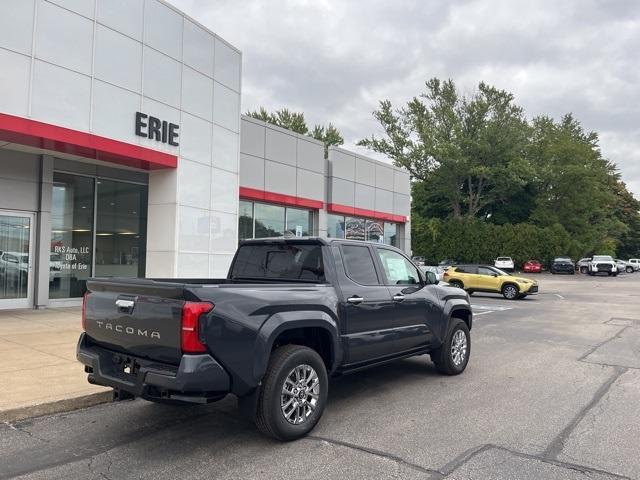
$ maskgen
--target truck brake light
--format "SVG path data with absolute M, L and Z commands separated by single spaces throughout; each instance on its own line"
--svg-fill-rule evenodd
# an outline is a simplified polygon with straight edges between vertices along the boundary
M 86 291 L 83 296 L 82 306 L 81 321 L 81 325 L 82 331 L 86 331 L 86 307 L 88 299 L 90 292 Z
M 199 334 L 199 319 L 202 314 L 207 313 L 213 309 L 213 304 L 206 302 L 185 302 L 182 309 L 181 324 L 181 348 L 184 353 L 201 353 L 206 352 L 206 346 L 200 341 Z

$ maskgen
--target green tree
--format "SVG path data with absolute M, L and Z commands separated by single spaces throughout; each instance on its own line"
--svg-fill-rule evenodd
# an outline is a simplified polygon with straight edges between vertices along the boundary
M 303 112 L 292 112 L 285 108 L 273 112 L 269 112 L 264 108 L 260 106 L 259 110 L 252 111 L 248 111 L 246 115 L 275 125 L 303 135 L 307 135 L 324 143 L 324 156 L 328 159 L 328 150 L 331 145 L 338 146 L 343 144 L 344 140 L 338 129 L 331 122 L 327 126 L 319 125 L 315 125 L 312 130 L 309 130 Z
M 434 198 L 446 199 L 452 217 L 483 217 L 522 191 L 532 173 L 524 156 L 528 135 L 528 125 L 521 107 L 515 105 L 513 95 L 483 83 L 479 84 L 477 92 L 470 96 L 461 96 L 452 80 L 442 81 L 434 78 L 426 82 L 426 91 L 413 99 L 403 108 L 394 109 L 390 101 L 384 100 L 373 114 L 385 133 L 383 137 L 374 136 L 361 140 L 358 144 L 388 156 L 398 165 L 406 168 L 415 180 L 427 182 Z

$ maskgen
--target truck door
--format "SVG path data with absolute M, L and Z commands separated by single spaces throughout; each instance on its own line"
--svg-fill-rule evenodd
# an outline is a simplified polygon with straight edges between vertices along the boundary
M 371 248 L 365 245 L 340 244 L 339 249 L 342 259 L 337 266 L 338 279 L 342 293 L 342 333 L 346 349 L 346 364 L 354 364 L 365 362 L 394 353 L 395 332 L 393 328 L 394 310 L 394 303 L 389 292 L 377 274 Z
M 409 259 L 394 250 L 383 247 L 375 247 L 376 252 L 380 263 L 385 283 L 390 291 L 395 306 L 394 311 L 394 327 L 397 332 L 395 349 L 398 353 L 429 345 L 433 339 L 433 325 L 438 323 L 441 315 L 436 294 L 433 289 L 423 283 L 416 267 Z

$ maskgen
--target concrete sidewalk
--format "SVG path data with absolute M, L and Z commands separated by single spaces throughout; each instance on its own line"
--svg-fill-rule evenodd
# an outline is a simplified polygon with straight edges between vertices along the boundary
M 70 410 L 110 400 L 112 398 L 111 389 L 89 385 L 83 367 L 75 358 L 76 344 L 80 333 L 81 311 L 78 307 L 38 310 L 22 310 L 0 311 L 0 422 L 13 421 L 46 414 Z

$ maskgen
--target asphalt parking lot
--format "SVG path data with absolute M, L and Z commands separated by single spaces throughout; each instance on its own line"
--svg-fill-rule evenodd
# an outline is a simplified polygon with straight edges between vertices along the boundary
M 171 407 L 140 401 L 113 403 L 74 412 L 0 426 L 0 479 L 19 477 L 27 479 L 218 478 L 368 479 L 372 478 L 467 479 L 591 479 L 640 478 L 640 273 L 609 277 L 526 275 L 539 279 L 541 294 L 510 302 L 498 296 L 476 294 L 472 298 L 475 313 L 471 359 L 465 374 L 455 377 L 440 376 L 425 356 L 333 380 L 324 416 L 312 436 L 289 444 L 277 443 L 259 435 L 251 424 L 238 417 L 233 397 L 204 407 Z

